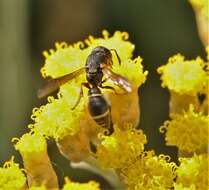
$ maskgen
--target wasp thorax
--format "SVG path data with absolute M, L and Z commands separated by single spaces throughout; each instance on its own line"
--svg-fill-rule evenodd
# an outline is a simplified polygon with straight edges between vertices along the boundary
M 90 96 L 94 94 L 101 94 L 101 92 L 99 88 L 91 88 L 90 90 L 89 88 L 88 95 Z

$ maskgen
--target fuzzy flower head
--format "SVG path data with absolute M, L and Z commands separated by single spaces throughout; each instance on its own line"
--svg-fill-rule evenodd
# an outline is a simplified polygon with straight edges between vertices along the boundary
M 52 97 L 48 98 L 49 102 L 45 105 L 40 107 L 41 108 L 34 108 L 33 110 L 32 119 L 36 120 L 35 121 L 35 124 L 29 126 L 32 130 L 37 132 L 35 133 L 39 133 L 48 137 L 51 137 L 55 139 L 62 138 L 64 138 L 64 136 L 69 134 L 73 136 L 75 134 L 80 130 L 78 123 L 82 114 L 81 110 L 83 109 L 83 105 L 81 104 L 77 107 L 76 112 L 71 109 L 74 105 L 76 101 L 77 96 L 80 92 L 79 93 L 79 88 L 75 86 L 72 86 L 75 88 L 69 87 L 69 92 L 68 94 L 70 98 L 68 99 L 63 97 L 63 98 L 56 99 Z
M 162 86 L 162 87 L 166 87 L 170 90 L 180 94 L 184 94 L 195 95 L 202 90 L 207 83 L 207 77 L 206 73 L 203 68 L 204 66 L 204 62 L 202 59 L 198 58 L 194 60 L 185 60 L 183 56 L 179 54 L 178 54 L 170 58 L 169 59 L 167 64 L 162 66 L 157 69 L 158 73 L 161 74 Z
M 3 190 L 21 190 L 25 189 L 26 185 L 26 178 L 24 174 L 22 169 L 19 168 L 19 164 L 15 163 L 14 164 L 13 157 L 11 160 L 5 163 L 3 167 L 0 167 L 0 189 Z
M 15 148 L 20 152 L 23 159 L 24 166 L 27 173 L 27 178 L 29 187 L 30 186 L 39 186 L 43 185 L 47 188 L 56 188 L 58 187 L 58 183 L 56 174 L 53 168 L 48 155 L 47 152 L 47 146 L 45 138 L 39 134 L 30 132 L 25 134 L 19 139 L 13 139 L 13 141 L 16 140 Z
M 180 149 L 178 150 L 184 151 L 189 153 L 198 152 L 206 152 L 207 150 L 208 145 L 209 141 L 208 137 L 209 133 L 209 116 L 206 116 L 201 113 L 198 113 L 194 112 L 194 107 L 191 105 L 187 113 L 186 111 L 183 115 L 180 114 L 172 115 L 172 120 L 168 121 L 165 121 L 164 125 L 160 128 L 160 130 L 163 134 L 166 130 L 166 138 L 167 145 L 176 146 Z
M 45 51 L 44 54 L 45 58 L 46 58 L 44 67 L 41 70 L 42 75 L 45 77 L 49 76 L 54 78 L 74 71 L 80 68 L 85 66 L 86 60 L 92 49 L 98 46 L 103 46 L 109 49 L 116 49 L 117 52 L 122 62 L 127 59 L 131 58 L 134 49 L 134 45 L 128 41 L 127 42 L 128 36 L 128 34 L 124 32 L 115 32 L 115 34 L 111 37 L 109 37 L 109 35 L 107 31 L 103 31 L 103 38 L 94 38 L 93 36 L 89 36 L 84 42 L 78 42 L 72 45 L 68 45 L 65 43 L 56 43 L 55 45 L 56 49 L 54 50 L 49 50 L 49 52 Z M 118 62 L 116 56 L 113 56 L 113 62 Z
M 156 156 L 155 157 L 154 152 L 150 151 L 149 152 L 145 152 L 133 163 L 122 170 L 121 174 L 123 178 L 125 184 L 128 190 L 145 190 L 150 189 L 161 190 L 165 190 L 170 189 L 173 185 L 173 181 L 176 175 L 175 172 L 176 167 L 175 163 L 168 161 L 170 160 L 169 156 L 162 155 Z
M 47 146 L 45 138 L 39 134 L 33 133 L 25 133 L 20 139 L 14 138 L 13 137 L 13 141 L 17 141 L 15 145 L 15 149 L 21 152 L 22 155 L 26 155 L 31 156 L 31 154 L 36 153 L 42 152 L 46 150 L 46 146 Z
M 72 72 L 84 67 L 88 56 L 94 47 L 103 46 L 109 49 L 115 49 L 121 60 L 121 66 L 118 62 L 116 54 L 112 52 L 113 66 L 113 71 L 127 78 L 130 82 L 134 90 L 137 89 L 141 84 L 145 82 L 147 74 L 147 71 L 143 72 L 142 59 L 139 57 L 132 59 L 132 54 L 134 49 L 134 45 L 128 41 L 128 34 L 124 32 L 115 32 L 113 36 L 109 36 L 108 31 L 103 31 L 103 38 L 94 38 L 93 36 L 89 36 L 84 42 L 78 42 L 72 45 L 68 45 L 65 43 L 55 43 L 55 50 L 44 51 L 45 63 L 41 71 L 43 77 L 47 77 L 56 78 Z M 57 139 L 61 139 L 68 135 L 74 135 L 80 131 L 82 120 L 82 114 L 86 110 L 88 98 L 87 97 L 88 90 L 84 87 L 84 96 L 75 110 L 72 110 L 79 96 L 81 83 L 86 81 L 84 73 L 60 87 L 57 99 L 50 97 L 47 104 L 33 110 L 32 118 L 35 122 L 32 127 L 33 131 L 37 131 L 45 136 Z M 117 88 L 116 85 L 109 81 L 110 82 L 104 83 L 104 86 L 108 85 Z M 110 93 L 109 90 L 102 90 L 103 93 Z
M 79 183 L 70 181 L 68 178 L 65 178 L 66 183 L 65 184 L 62 190 L 100 190 L 99 185 L 99 184 L 93 181 L 91 181 L 87 183 Z
M 180 163 L 180 165 L 177 170 L 177 179 L 176 183 L 179 185 L 180 184 L 184 187 L 186 188 L 196 187 L 193 189 L 198 190 L 208 189 L 209 180 L 208 175 L 209 157 L 207 154 L 203 154 L 201 155 L 194 155 L 193 157 L 189 158 L 181 158 L 179 159 Z
M 189 0 L 192 5 L 196 11 L 197 9 L 198 13 L 199 11 L 201 15 L 206 18 L 209 19 L 209 1 L 207 0 Z
M 129 125 L 127 125 L 124 130 L 120 130 L 119 128 L 115 126 L 115 132 L 110 136 L 102 136 L 102 142 L 97 147 L 97 151 L 96 155 L 99 163 L 105 168 L 109 168 L 118 169 L 122 168 L 127 165 L 131 163 L 142 153 L 144 149 L 144 145 L 147 141 L 146 142 L 146 137 L 141 130 L 138 130 Z
M 146 81 L 146 78 L 148 74 L 148 71 L 143 72 L 143 65 L 141 64 L 142 62 L 142 58 L 140 57 L 138 57 L 132 60 L 133 59 L 130 59 L 124 60 L 121 65 L 115 64 L 113 66 L 113 71 L 117 73 L 120 73 L 120 75 L 127 77 L 131 83 L 133 89 L 139 89 L 137 88 Z M 119 88 L 117 86 L 113 86 L 114 85 L 110 83 L 112 82 L 107 82 L 107 84 L 109 84 L 114 87 L 117 89 Z

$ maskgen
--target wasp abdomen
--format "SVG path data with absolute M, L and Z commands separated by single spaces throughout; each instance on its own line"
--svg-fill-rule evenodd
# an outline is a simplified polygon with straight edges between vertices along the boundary
M 112 123 L 111 115 L 109 106 L 107 102 L 100 92 L 99 94 L 93 94 L 89 95 L 89 101 L 88 106 L 89 112 L 96 123 L 102 127 L 108 129 L 108 135 L 112 134 L 113 130 Z

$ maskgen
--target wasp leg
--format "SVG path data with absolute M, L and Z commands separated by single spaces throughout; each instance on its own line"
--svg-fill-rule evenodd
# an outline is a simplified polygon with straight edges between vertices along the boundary
M 106 78 L 100 83 L 102 84 L 106 82 L 107 80 L 108 82 L 108 78 Z
M 80 102 L 80 101 L 83 96 L 83 87 L 85 87 L 89 89 L 90 87 L 88 83 L 81 83 L 80 92 L 80 93 L 75 105 L 71 108 L 73 110 L 77 107 Z
M 110 51 L 114 51 L 117 57 L 119 64 L 120 66 L 121 64 L 121 60 L 116 50 L 117 49 L 110 49 Z
M 119 95 L 119 93 L 115 90 L 116 89 L 110 86 L 104 86 L 100 85 L 99 87 L 104 89 L 108 89 L 114 91 L 115 94 Z

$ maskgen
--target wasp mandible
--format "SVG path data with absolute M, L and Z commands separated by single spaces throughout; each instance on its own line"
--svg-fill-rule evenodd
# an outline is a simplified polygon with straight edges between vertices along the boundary
M 102 127 L 108 129 L 110 135 L 113 131 L 113 127 L 110 110 L 110 106 L 106 100 L 101 92 L 100 88 L 109 89 L 115 91 L 114 87 L 108 86 L 103 86 L 104 82 L 111 80 L 114 84 L 118 86 L 126 92 L 131 92 L 132 88 L 130 82 L 124 77 L 116 73 L 111 70 L 113 64 L 111 51 L 115 52 L 120 65 L 121 63 L 120 57 L 115 49 L 108 49 L 102 46 L 97 46 L 92 50 L 90 54 L 87 58 L 85 66 L 73 72 L 57 78 L 51 80 L 46 83 L 43 87 L 39 89 L 38 94 L 38 98 L 42 98 L 46 96 L 56 90 L 62 85 L 86 72 L 86 82 L 81 83 L 80 95 L 75 105 L 72 109 L 75 109 L 78 104 L 83 96 L 83 87 L 88 88 L 88 109 L 90 114 L 96 123 Z

